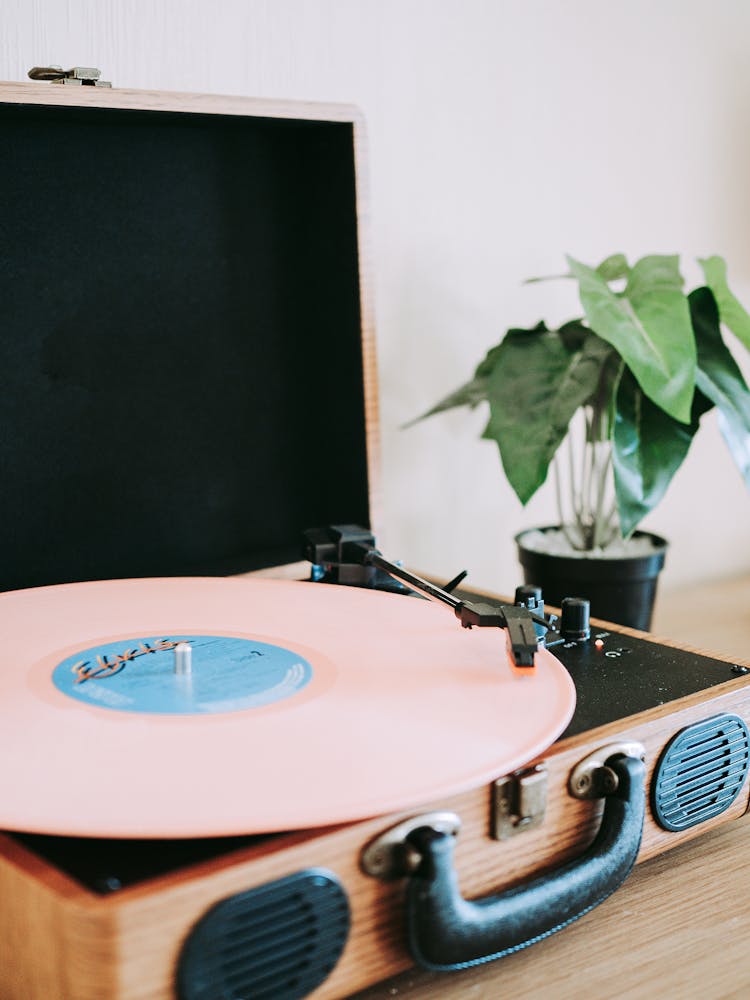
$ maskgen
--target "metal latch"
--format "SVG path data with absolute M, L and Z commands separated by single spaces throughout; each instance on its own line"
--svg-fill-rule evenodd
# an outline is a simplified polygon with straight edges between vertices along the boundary
M 492 787 L 491 836 L 497 840 L 506 840 L 518 834 L 539 826 L 543 821 L 546 809 L 548 777 L 546 767 L 541 764 L 528 769 L 516 772 L 496 780 Z
M 30 79 L 40 81 L 49 81 L 56 84 L 94 86 L 111 88 L 111 82 L 100 80 L 101 72 L 98 68 L 77 66 L 64 71 L 61 66 L 53 65 L 45 67 L 34 67 L 27 72 Z

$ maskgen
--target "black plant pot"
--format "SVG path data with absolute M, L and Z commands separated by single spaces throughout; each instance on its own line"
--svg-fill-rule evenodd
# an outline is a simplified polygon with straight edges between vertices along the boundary
M 655 598 L 658 576 L 664 564 L 667 542 L 659 536 L 649 533 L 635 532 L 634 537 L 649 536 L 658 549 L 651 554 L 608 558 L 572 557 L 544 553 L 525 547 L 523 540 L 528 531 L 523 531 L 515 537 L 519 560 L 523 568 L 525 583 L 540 586 L 546 603 L 559 607 L 563 598 L 571 596 L 587 598 L 591 603 L 591 616 L 642 630 L 649 630 Z M 534 530 L 547 531 L 556 529 L 548 527 Z

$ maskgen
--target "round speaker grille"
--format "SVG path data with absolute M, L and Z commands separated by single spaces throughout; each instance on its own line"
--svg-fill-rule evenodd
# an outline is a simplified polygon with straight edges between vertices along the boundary
M 177 993 L 180 1000 L 282 1000 L 296 1000 L 306 996 L 326 979 L 336 963 L 347 940 L 350 918 L 347 896 L 337 877 L 325 869 L 308 869 L 282 879 L 225 899 L 209 910 L 197 923 L 184 944 L 177 969 Z
M 680 831 L 701 823 L 724 812 L 736 798 L 745 780 L 750 762 L 750 733 L 744 721 L 737 715 L 723 714 L 692 725 L 680 731 L 666 747 L 657 765 L 652 786 L 652 805 L 655 817 L 660 826 L 671 831 Z

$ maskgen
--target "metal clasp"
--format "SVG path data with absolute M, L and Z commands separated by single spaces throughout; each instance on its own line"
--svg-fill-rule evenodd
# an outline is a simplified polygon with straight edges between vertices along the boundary
M 27 72 L 30 79 L 38 81 L 47 81 L 57 84 L 94 86 L 111 88 L 111 82 L 100 80 L 101 72 L 98 68 L 77 66 L 64 71 L 61 66 L 53 65 L 44 67 L 34 67 Z
M 539 826 L 543 821 L 546 810 L 548 775 L 545 765 L 541 764 L 526 770 L 516 772 L 496 780 L 492 788 L 491 836 L 497 840 L 506 840 L 518 834 Z

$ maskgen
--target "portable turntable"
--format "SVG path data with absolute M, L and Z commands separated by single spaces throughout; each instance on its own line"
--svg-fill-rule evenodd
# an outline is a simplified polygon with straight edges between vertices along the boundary
M 499 957 L 561 929 L 615 889 L 633 865 L 747 811 L 750 701 L 747 668 L 587 619 L 585 602 L 572 601 L 552 620 L 533 590 L 504 603 L 424 580 L 388 561 L 377 547 L 377 403 L 367 256 L 363 123 L 352 108 L 41 84 L 2 84 L 0 102 L 3 190 L 0 355 L 5 383 L 0 440 L 2 569 L 0 694 L 0 998 L 12 1000 L 236 1000 L 240 998 L 345 997 L 413 963 L 447 971 Z

